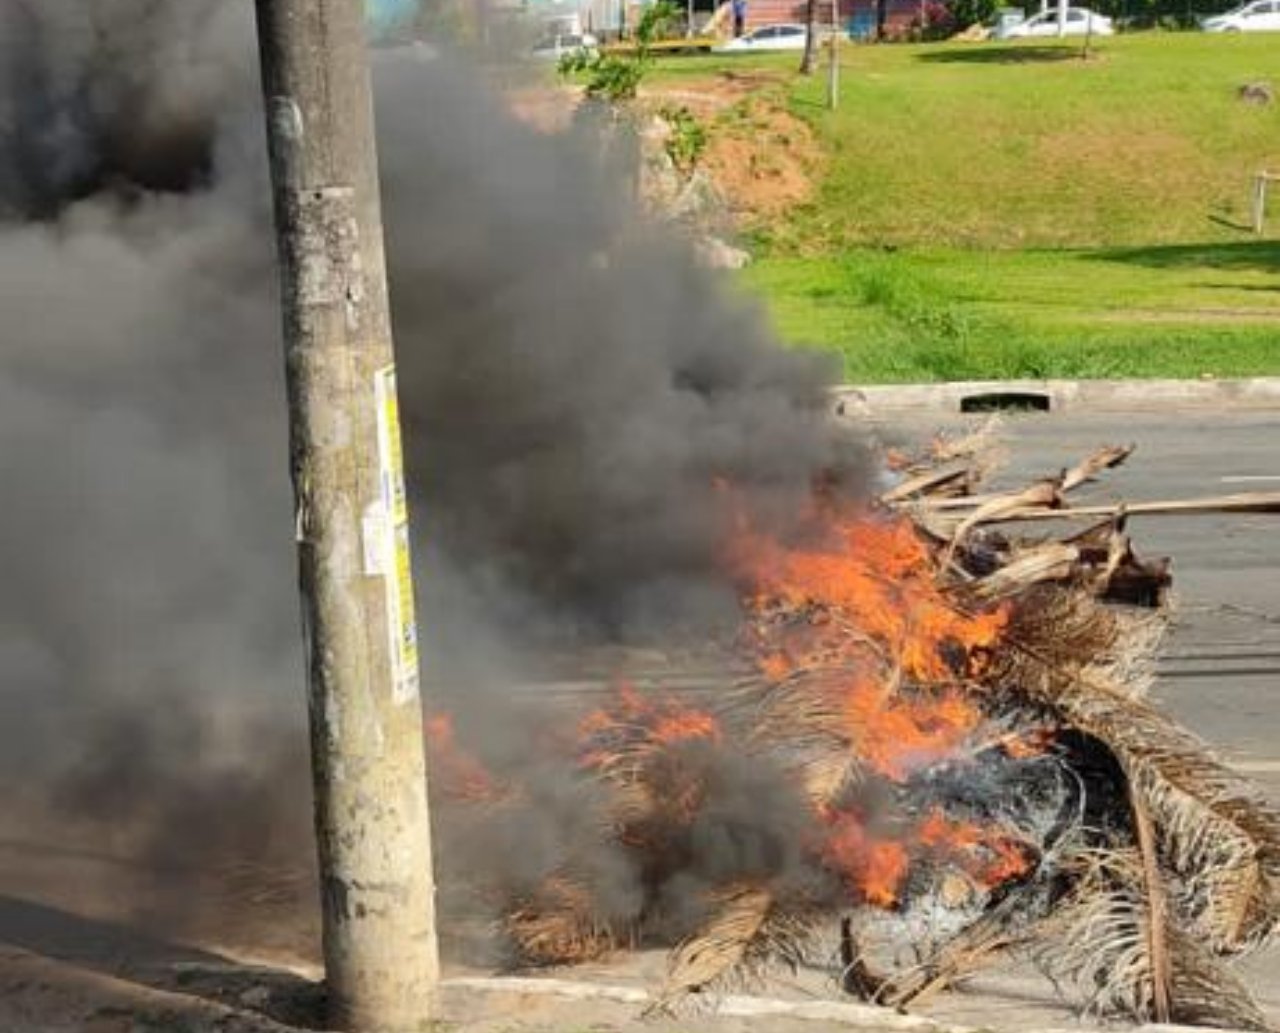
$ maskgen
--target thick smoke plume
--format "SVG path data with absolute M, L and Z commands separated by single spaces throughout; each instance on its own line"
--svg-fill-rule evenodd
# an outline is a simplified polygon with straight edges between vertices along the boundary
M 0 359 L 0 467 L 6 496 L 0 519 L 0 779 L 39 805 L 51 837 L 84 820 L 112 835 L 103 848 L 144 853 L 166 871 L 309 856 L 301 690 L 274 263 L 250 6 L 207 0 L 8 0 L 0 15 L 0 303 L 6 321 Z M 391 282 L 412 487 L 428 682 L 488 755 L 513 753 L 508 694 L 491 691 L 534 676 L 549 644 L 709 635 L 732 610 L 732 594 L 715 567 L 724 514 L 714 481 L 727 478 L 763 511 L 789 509 L 815 475 L 851 461 L 826 424 L 823 390 L 829 371 L 814 358 L 779 349 L 751 311 L 722 301 L 719 286 L 676 245 L 631 219 L 618 170 L 604 168 L 590 139 L 542 136 L 512 123 L 476 76 L 446 60 L 384 54 L 377 59 L 378 112 Z

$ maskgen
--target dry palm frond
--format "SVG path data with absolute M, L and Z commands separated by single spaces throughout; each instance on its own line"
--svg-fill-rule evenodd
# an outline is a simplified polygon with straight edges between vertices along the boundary
M 1099 651 L 1091 660 L 1088 668 L 1124 690 L 1132 699 L 1145 697 L 1154 683 L 1156 666 L 1161 646 L 1169 628 L 1169 614 L 1167 609 L 1158 610 L 1129 607 L 1108 607 L 1107 611 L 1117 630 L 1114 639 L 1108 648 Z
M 1227 953 L 1250 949 L 1270 939 L 1280 921 L 1280 818 L 1250 784 L 1220 763 L 1204 743 L 1121 686 L 1093 671 L 1039 653 L 1011 637 L 1010 648 L 995 659 L 989 672 L 990 684 L 1053 709 L 1064 722 L 1100 740 L 1115 754 L 1155 822 L 1161 860 L 1183 884 L 1181 915 L 1214 951 Z
M 755 701 L 751 734 L 754 742 L 784 744 L 789 748 L 804 751 L 811 747 L 823 747 L 833 743 L 848 743 L 847 687 L 861 678 L 871 677 L 887 683 L 888 677 L 882 677 L 877 665 L 869 667 L 849 664 L 796 671 L 779 683 L 758 685 L 753 694 Z
M 1080 668 L 1125 692 L 1131 698 L 1144 697 L 1153 682 L 1158 651 L 1169 625 L 1169 609 L 1107 605 L 1083 591 L 1064 590 L 1061 586 L 1045 585 L 1024 590 L 1011 602 L 1009 635 L 1024 646 L 1033 656 L 1005 653 L 1006 683 L 1012 684 L 1017 670 L 1024 662 L 1032 667 L 1031 678 L 1046 663 L 1069 669 Z
M 1143 1023 L 1156 1019 L 1157 982 L 1152 955 L 1151 909 L 1146 898 L 1142 862 L 1138 852 L 1130 849 L 1080 851 L 1071 858 L 1076 870 L 1072 888 L 1039 931 L 1033 957 L 1059 986 L 1072 985 L 1079 991 L 1085 1012 L 1122 1015 Z M 1168 1020 L 1176 1023 L 1258 1030 L 1267 1029 L 1266 1021 L 1242 984 L 1173 920 L 1167 920 L 1161 936 L 1168 954 Z
M 885 986 L 885 978 L 876 973 L 863 956 L 853 932 L 851 919 L 847 915 L 841 919 L 840 926 L 839 952 L 841 965 L 840 984 L 844 992 L 865 1001 L 875 1000 Z
M 1035 585 L 1020 593 L 1010 604 L 1007 637 L 1021 644 L 1033 655 L 1028 657 L 1017 651 L 1001 650 L 1002 663 L 1013 669 L 1024 660 L 1038 670 L 1041 660 L 1054 666 L 1074 668 L 1091 659 L 1110 655 L 1116 648 L 1121 635 L 1115 609 L 1100 604 L 1085 592 L 1067 590 L 1055 585 Z M 1011 684 L 1014 679 L 1010 677 L 1004 680 Z
M 759 977 L 768 970 L 780 966 L 794 970 L 805 960 L 807 947 L 821 915 L 812 902 L 803 900 L 780 901 L 768 887 L 741 882 L 718 891 L 710 902 L 711 918 L 697 933 L 680 943 L 670 955 L 667 975 L 657 1007 L 669 1010 L 677 1001 L 691 993 L 724 988 Z
M 1002 422 L 998 414 L 994 414 L 973 430 L 953 435 L 942 432 L 935 435 L 925 449 L 910 453 L 891 448 L 886 454 L 886 466 L 908 476 L 933 470 L 942 465 L 963 460 L 974 470 L 980 474 L 992 469 L 1004 462 L 1006 451 L 999 439 Z
M 880 495 L 880 502 L 889 505 L 920 496 L 926 496 L 931 498 L 965 496 L 969 493 L 974 482 L 974 471 L 968 464 L 944 466 L 917 474 L 900 482 Z
M 848 707 L 849 686 L 865 679 L 883 687 L 886 699 L 896 692 L 896 678 L 880 663 L 869 665 L 850 665 L 798 671 L 777 684 L 758 684 L 748 691 L 753 701 L 747 722 L 749 747 L 770 752 L 816 804 L 835 800 L 848 787 L 861 781 L 864 775 L 863 764 L 852 742 L 853 728 Z
M 661 1001 L 669 1004 L 682 995 L 701 990 L 730 973 L 744 962 L 749 948 L 761 930 L 774 901 L 772 893 L 764 887 L 747 885 L 731 887 L 719 893 L 712 903 L 713 915 L 710 921 L 693 936 L 676 947 L 669 960 L 668 970 Z
M 992 962 L 999 954 L 1028 941 L 1033 928 L 1027 925 L 1023 894 L 1015 890 L 992 905 L 974 921 L 946 941 L 941 948 L 908 969 L 884 980 L 875 999 L 879 1003 L 898 1008 L 931 995 Z
M 514 948 L 518 964 L 538 966 L 579 963 L 600 957 L 614 949 L 617 941 L 613 930 L 600 920 L 590 892 L 581 884 L 565 876 L 552 876 L 544 881 L 528 899 L 507 909 L 502 920 L 503 930 Z
M 977 465 L 991 467 L 1003 458 L 1003 450 L 998 437 L 1004 423 L 998 415 L 993 414 L 972 431 L 952 437 L 940 434 L 935 437 L 930 446 L 930 459 L 934 464 L 962 458 L 979 460 Z
M 1069 491 L 1092 480 L 1096 475 L 1104 470 L 1114 468 L 1122 464 L 1132 453 L 1136 445 L 1127 446 L 1103 446 L 1082 460 L 1065 472 L 1062 478 L 1062 491 Z
M 1023 592 L 1031 585 L 1047 581 L 1062 581 L 1073 577 L 1078 571 L 1079 552 L 1075 547 L 1061 543 L 1051 542 L 1018 552 L 1013 559 L 990 574 L 973 583 L 969 590 L 982 600 L 996 600 Z
M 1044 510 L 1057 510 L 1064 504 L 1059 480 L 1045 480 L 1033 484 L 1019 491 L 997 496 L 978 506 L 957 524 L 951 536 L 951 540 L 941 564 L 944 570 L 949 567 L 956 551 L 973 529 L 984 523 L 998 520 L 1008 514 Z
M 1154 830 L 1150 815 L 1135 785 L 1131 781 L 1128 786 L 1130 807 L 1142 874 L 1147 936 L 1147 978 L 1150 985 L 1151 1016 L 1157 1023 L 1168 1024 L 1172 1018 L 1172 968 L 1168 941 L 1169 905 L 1167 889 L 1159 866 Z
M 1056 478 L 1045 478 L 1041 483 L 1054 485 L 1059 494 L 1064 494 L 1092 481 L 1094 476 L 1103 470 L 1120 465 L 1132 452 L 1133 447 L 1104 446 L 1068 469 L 1063 469 Z M 939 511 L 964 511 L 1001 504 L 991 512 L 1002 512 L 1008 508 L 1002 504 L 1038 487 L 1034 484 L 1027 489 L 955 496 L 938 495 L 919 500 L 924 508 Z M 899 502 L 917 492 L 910 491 L 894 495 L 888 493 L 880 498 L 886 503 Z
M 1038 501 L 1024 507 L 999 506 L 974 523 L 994 523 L 1035 521 L 1144 515 L 1195 515 L 1211 513 L 1280 513 L 1280 491 L 1255 491 L 1201 497 L 1071 506 L 1046 506 Z M 967 509 L 978 497 L 963 499 L 940 499 L 924 508 L 941 511 L 945 509 Z M 993 504 L 1014 496 L 994 496 Z

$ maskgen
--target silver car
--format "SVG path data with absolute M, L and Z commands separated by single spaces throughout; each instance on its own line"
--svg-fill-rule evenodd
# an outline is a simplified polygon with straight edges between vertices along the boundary
M 1254 0 L 1254 2 L 1243 4 L 1226 13 L 1202 19 L 1200 23 L 1202 29 L 1207 32 L 1229 33 L 1240 32 L 1280 31 L 1280 3 L 1275 0 Z
M 1111 19 L 1085 8 L 1071 7 L 1067 9 L 1064 30 L 1059 32 L 1059 10 L 1055 7 L 1018 23 L 998 27 L 993 37 L 999 39 L 1038 38 L 1052 38 L 1060 36 L 1081 36 L 1086 35 L 1109 36 L 1115 34 Z

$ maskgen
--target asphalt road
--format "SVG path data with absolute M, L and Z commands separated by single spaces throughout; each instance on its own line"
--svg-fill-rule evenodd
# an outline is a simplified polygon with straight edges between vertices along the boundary
M 1155 696 L 1173 715 L 1217 747 L 1225 759 L 1263 785 L 1274 803 L 1280 804 L 1280 515 L 1254 514 L 1132 517 L 1130 531 L 1139 554 L 1172 556 L 1177 605 L 1175 626 L 1161 659 Z M 1072 496 L 1074 501 L 1108 501 L 1185 498 L 1253 490 L 1280 491 L 1280 411 L 1250 411 L 1231 414 L 1168 411 L 1147 413 L 1028 414 L 1006 417 L 1001 437 L 1009 448 L 1009 464 L 991 481 L 993 487 L 1020 484 L 1070 465 L 1100 444 L 1137 444 L 1127 463 Z M 884 434 L 914 438 L 940 427 L 955 427 L 979 417 L 895 416 L 885 421 Z
M 0 849 L 0 924 L 9 934 L 0 936 L 0 1030 L 48 1033 L 86 1029 L 129 1028 L 216 1028 L 245 1033 L 291 1030 L 258 1014 L 278 991 L 286 1001 L 298 979 L 283 969 L 272 971 L 226 956 L 163 941 L 131 927 L 155 881 L 149 868 L 96 860 L 97 852 L 47 850 L 40 854 Z M 1136 517 L 1132 529 L 1139 551 L 1173 556 L 1180 603 L 1177 624 L 1161 664 L 1157 694 L 1179 719 L 1217 746 L 1228 760 L 1257 779 L 1280 802 L 1280 516 Z M 1011 462 L 992 485 L 1018 484 L 1069 465 L 1101 443 L 1136 443 L 1139 448 L 1128 464 L 1077 496 L 1109 501 L 1188 497 L 1280 486 L 1279 412 L 1220 416 L 1173 412 L 1136 415 L 1040 415 L 1008 419 L 1004 431 Z M 1076 1021 L 1037 978 L 1000 967 L 929 1003 L 929 1015 L 973 1028 L 1012 1030 L 1068 1028 Z M 634 1003 L 570 1001 L 559 1010 L 523 991 L 495 1004 L 470 991 L 458 994 L 451 1017 L 478 1031 L 546 1031 L 599 1024 L 622 1030 L 641 1029 Z M 834 1023 L 798 1023 L 770 1014 L 653 1025 L 643 1029 L 759 1033 L 834 1027 Z M 658 984 L 662 968 L 661 955 L 625 954 L 613 967 L 582 968 L 571 977 L 635 988 Z M 1274 953 L 1254 958 L 1244 966 L 1253 989 L 1271 1015 L 1280 1015 L 1280 981 Z M 918 438 L 950 421 L 923 414 L 910 422 L 897 417 L 884 432 Z M 768 989 L 810 1002 L 832 997 L 826 983 Z M 93 895 L 111 872 L 119 879 L 119 891 L 105 905 Z M 600 691 L 598 682 L 565 683 L 563 692 L 580 704 L 582 691 Z M 18 917 L 31 924 L 24 938 L 16 935 Z

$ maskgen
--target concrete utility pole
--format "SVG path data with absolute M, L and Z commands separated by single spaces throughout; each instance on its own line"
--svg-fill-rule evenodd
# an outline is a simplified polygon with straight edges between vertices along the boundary
M 317 835 L 321 877 L 324 947 L 331 1023 L 366 1033 L 396 1033 L 424 1029 L 431 1017 L 438 970 L 423 734 L 403 476 L 362 0 L 256 0 L 282 284 L 292 470 L 307 659 Z

